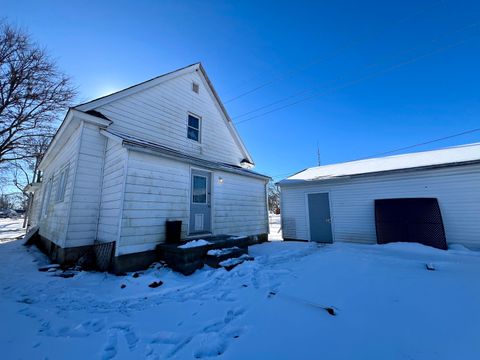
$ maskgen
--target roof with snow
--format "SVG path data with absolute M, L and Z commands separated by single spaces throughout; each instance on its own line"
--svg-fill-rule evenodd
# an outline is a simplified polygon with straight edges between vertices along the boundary
M 335 164 L 308 168 L 285 179 L 279 182 L 280 185 L 295 184 L 311 181 L 322 181 L 340 178 L 357 176 L 412 169 L 423 169 L 427 168 L 451 166 L 475 162 L 480 162 L 480 143 L 469 144 L 430 151 L 426 151 L 385 157 L 368 159 Z

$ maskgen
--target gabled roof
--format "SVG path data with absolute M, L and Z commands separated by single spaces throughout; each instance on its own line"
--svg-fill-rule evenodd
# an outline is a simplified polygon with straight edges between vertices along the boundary
M 98 112 L 85 112 L 70 108 L 67 113 L 61 125 L 57 130 L 42 159 L 38 166 L 39 170 L 43 170 L 47 163 L 57 155 L 56 149 L 61 149 L 63 145 L 67 142 L 71 134 L 72 134 L 82 121 L 96 125 L 102 128 L 108 127 L 112 122 L 102 114 Z
M 392 156 L 354 161 L 323 166 L 314 167 L 306 169 L 279 182 L 280 185 L 297 184 L 315 181 L 323 181 L 363 175 L 372 175 L 380 173 L 412 169 L 420 169 L 460 165 L 470 163 L 480 162 L 480 143 L 469 144 L 430 151 L 426 151 Z
M 81 111 L 88 112 L 111 102 L 147 89 L 158 85 L 166 81 L 190 72 L 197 71 L 201 74 L 210 93 L 219 109 L 234 140 L 242 151 L 246 159 L 253 165 L 254 163 L 252 158 L 245 146 L 241 138 L 217 93 L 207 75 L 205 70 L 200 62 L 199 62 L 162 75 L 161 75 L 111 94 L 90 101 L 76 106 L 74 108 Z

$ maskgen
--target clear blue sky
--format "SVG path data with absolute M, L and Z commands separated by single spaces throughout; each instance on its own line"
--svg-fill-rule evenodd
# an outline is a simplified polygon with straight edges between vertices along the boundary
M 480 3 L 476 1 L 443 1 L 433 0 L 411 1 L 263 1 L 80 1 L 46 1 L 2 1 L 0 15 L 29 31 L 38 42 L 47 47 L 64 71 L 72 76 L 80 91 L 79 101 L 90 99 L 198 61 L 202 62 L 234 121 L 237 116 L 307 89 L 316 89 L 319 96 L 239 124 L 238 128 L 257 164 L 256 171 L 279 177 L 316 164 L 316 147 L 319 142 L 322 164 L 351 160 L 480 127 Z M 480 141 L 480 132 L 414 149 L 419 150 Z M 284 78 L 234 101 L 228 100 L 279 76 Z M 311 93 L 307 93 L 253 114 L 257 115 L 295 101 Z

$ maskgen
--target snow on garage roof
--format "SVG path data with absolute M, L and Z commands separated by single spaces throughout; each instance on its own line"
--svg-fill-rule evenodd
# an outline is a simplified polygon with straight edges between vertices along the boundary
M 299 183 L 307 181 L 316 181 L 327 180 L 342 177 L 368 174 L 398 170 L 452 165 L 476 161 L 480 161 L 480 143 L 470 144 L 434 150 L 378 158 L 374 158 L 348 162 L 309 168 L 280 181 L 280 185 Z

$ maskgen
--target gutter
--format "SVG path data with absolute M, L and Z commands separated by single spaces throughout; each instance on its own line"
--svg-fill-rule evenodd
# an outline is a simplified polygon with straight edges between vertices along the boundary
M 233 165 L 202 159 L 186 154 L 185 154 L 162 145 L 151 143 L 145 143 L 135 139 L 125 138 L 119 134 L 104 130 L 100 130 L 101 134 L 113 140 L 122 144 L 122 146 L 129 150 L 141 152 L 176 160 L 214 170 L 220 170 L 254 178 L 261 179 L 268 182 L 271 178 L 265 175 L 241 168 L 238 168 Z
M 241 175 L 260 179 L 268 181 L 271 178 L 265 175 L 240 169 L 224 164 L 198 158 L 173 151 L 168 149 L 154 148 L 132 142 L 127 140 L 123 140 L 123 146 L 130 150 L 156 155 L 160 155 L 164 157 L 185 162 L 191 164 L 214 170 L 221 170 Z

